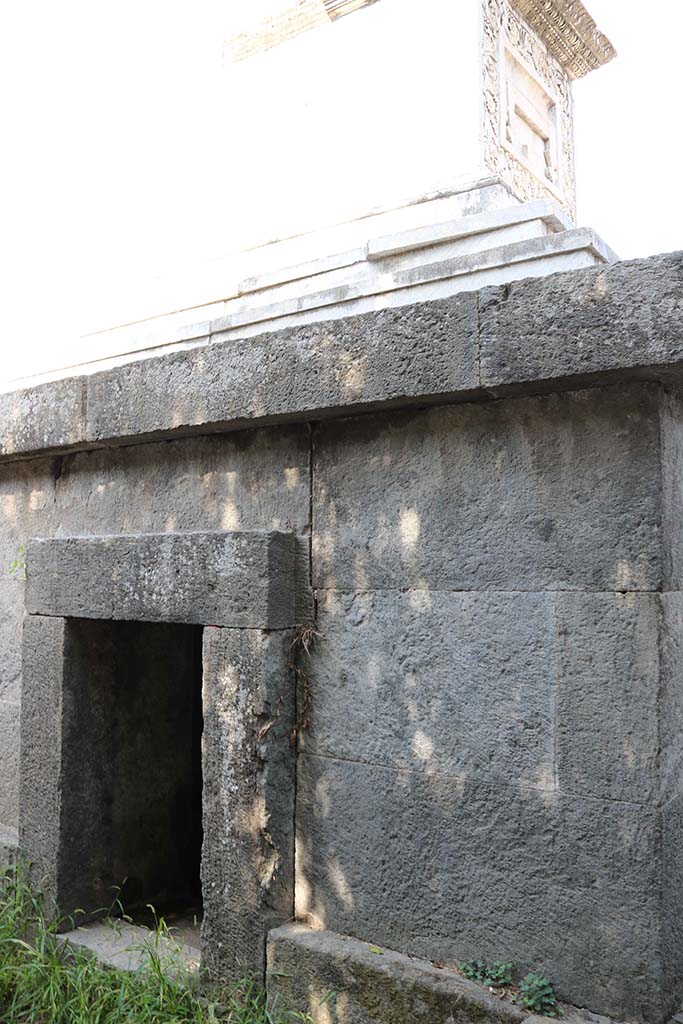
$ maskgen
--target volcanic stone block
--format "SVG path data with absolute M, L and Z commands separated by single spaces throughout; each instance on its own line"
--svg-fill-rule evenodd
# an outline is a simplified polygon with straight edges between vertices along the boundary
M 23 639 L 23 677 L 26 682 L 22 695 L 20 783 L 20 848 L 27 858 L 36 865 L 46 892 L 56 899 L 60 827 L 63 682 L 66 650 L 66 621 L 62 618 L 28 616 L 24 624 Z
M 202 883 L 204 914 L 202 929 L 202 967 L 211 976 L 234 981 L 246 972 L 262 975 L 265 969 L 265 938 L 269 929 L 290 919 L 293 913 L 294 803 L 295 756 L 289 740 L 295 719 L 295 686 L 289 667 L 290 631 L 265 631 L 215 628 L 204 630 L 204 692 L 203 776 L 204 842 L 202 857 Z
M 662 391 L 660 398 L 660 434 L 662 477 L 662 539 L 664 559 L 664 590 L 679 590 L 683 588 L 683 398 L 680 392 Z
M 290 534 L 247 532 L 189 533 L 179 533 L 41 540 L 30 542 L 27 554 L 26 609 L 31 613 L 75 617 L 146 621 L 157 621 L 273 628 L 293 625 L 295 617 L 294 584 L 294 539 Z
M 18 783 L 20 720 L 20 705 L 15 701 L 0 700 L 0 777 L 4 784 L 0 789 L 0 823 L 14 828 L 17 824 L 19 809 L 19 788 Z
M 297 782 L 297 859 L 296 916 L 322 927 L 430 959 L 452 962 L 472 957 L 513 960 L 521 972 L 538 969 L 554 979 L 560 995 L 614 1016 L 658 1020 L 663 1018 L 660 889 L 659 817 L 657 809 L 621 802 L 576 798 L 500 784 L 494 786 L 433 774 L 390 769 L 304 754 L 299 759 Z
M 662 810 L 663 869 L 662 874 L 663 928 L 663 952 L 665 967 L 664 993 L 667 998 L 667 1009 L 671 1013 L 683 1005 L 683 794 L 669 801 Z
M 683 592 L 662 594 L 663 620 L 661 655 L 661 752 L 660 756 L 661 784 L 661 798 L 664 803 L 683 794 Z M 683 845 L 683 832 L 680 839 Z
M 631 367 L 654 367 L 683 360 L 683 252 L 659 256 L 646 261 L 620 262 L 607 267 L 514 282 L 504 286 L 482 290 L 480 302 L 481 344 L 481 378 L 483 387 L 572 376 Z
M 21 637 L 24 614 L 23 596 L 24 586 L 20 580 L 8 579 L 0 579 L 0 702 L 7 701 L 19 703 L 21 693 Z
M 58 380 L 23 390 L 0 393 L 0 438 L 0 456 L 9 456 L 67 446 L 82 442 L 85 431 L 85 379 L 81 377 Z
M 559 654 L 557 709 L 557 770 L 560 789 L 574 794 L 641 803 L 657 803 L 659 798 L 660 694 L 659 640 L 662 598 L 656 594 L 563 594 L 557 594 L 557 623 Z
M 351 591 L 377 589 L 656 590 L 662 578 L 658 389 L 646 384 L 489 403 L 442 407 L 409 414 L 361 418 L 319 428 L 315 441 L 314 504 L 314 584 L 318 587 Z
M 453 776 L 457 783 L 477 780 L 549 789 L 554 787 L 554 713 L 556 697 L 556 669 L 554 596 L 546 594 L 412 592 L 376 592 L 351 595 L 328 592 L 319 600 L 317 625 L 321 636 L 313 648 L 311 666 L 315 703 L 311 730 L 301 736 L 305 751 L 346 759 Z
M 297 923 L 272 930 L 268 937 L 268 994 L 290 1010 L 309 1015 L 315 1024 L 375 1024 L 386 1021 L 395 1024 L 470 1024 L 474 1021 L 507 1024 L 522 1021 L 526 1015 L 523 1010 L 490 994 L 486 989 L 467 980 L 453 970 L 436 968 L 433 964 L 399 953 L 327 931 L 314 931 Z
M 128 364 L 87 377 L 87 415 L 86 436 L 89 441 L 228 424 L 234 427 L 247 426 L 252 420 L 306 419 L 341 406 L 364 407 L 387 401 L 403 401 L 413 396 L 478 388 L 477 296 L 467 293 L 453 298 L 287 329 L 244 340 L 216 342 L 207 347 Z

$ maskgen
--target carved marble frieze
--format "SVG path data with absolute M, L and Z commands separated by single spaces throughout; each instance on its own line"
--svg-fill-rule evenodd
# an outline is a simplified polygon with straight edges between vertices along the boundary
M 611 43 L 597 27 L 591 16 L 579 0 L 512 0 L 513 5 L 518 12 L 538 34 L 572 80 L 578 78 L 610 61 L 617 54 Z
M 561 64 L 507 0 L 482 0 L 482 123 L 484 158 L 487 165 L 522 201 L 550 197 L 560 202 L 574 218 L 575 212 L 575 185 L 572 94 L 570 80 Z M 538 91 L 546 97 L 552 116 L 552 130 L 548 128 L 547 159 L 540 168 L 524 158 L 510 136 L 510 106 L 513 106 L 507 72 L 510 60 L 525 69 Z M 545 133 L 540 125 L 537 130 L 545 137 Z

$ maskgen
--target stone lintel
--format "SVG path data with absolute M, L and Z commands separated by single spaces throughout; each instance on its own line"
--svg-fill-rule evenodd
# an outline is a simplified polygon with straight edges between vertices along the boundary
M 282 422 L 302 422 L 386 408 L 486 399 L 509 393 L 528 394 L 631 379 L 683 383 L 683 251 L 661 256 L 533 278 L 431 301 L 294 327 L 239 340 L 219 341 L 220 321 L 212 325 L 212 342 L 204 347 L 133 362 L 92 375 L 49 383 L 0 396 L 0 459 L 247 428 Z
M 27 576 L 25 603 L 28 614 L 77 618 L 170 622 L 257 628 L 283 628 L 295 624 L 294 581 L 294 537 L 286 533 L 265 532 L 197 532 L 62 538 L 30 541 L 26 554 Z

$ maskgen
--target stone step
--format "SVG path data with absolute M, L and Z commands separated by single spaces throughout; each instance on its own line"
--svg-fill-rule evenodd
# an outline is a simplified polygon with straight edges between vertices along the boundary
M 269 996 L 291 1012 L 306 1014 L 313 1024 L 424 1024 L 550 1024 L 551 1018 L 534 1015 L 481 985 L 466 979 L 455 970 L 347 936 L 313 929 L 301 924 L 289 924 L 270 931 L 267 945 L 267 987 Z M 566 1024 L 613 1024 L 610 1018 L 564 1004 L 561 1020 Z
M 165 975 L 171 976 L 175 973 L 195 972 L 199 971 L 200 957 L 199 925 L 194 925 L 190 922 L 169 929 L 168 935 L 162 935 L 157 943 L 155 933 L 146 927 L 122 920 L 100 920 L 88 923 L 58 936 L 60 941 L 66 943 L 75 950 L 96 958 L 99 963 L 110 968 L 128 971 L 136 971 L 147 962 L 151 953 L 160 956 Z

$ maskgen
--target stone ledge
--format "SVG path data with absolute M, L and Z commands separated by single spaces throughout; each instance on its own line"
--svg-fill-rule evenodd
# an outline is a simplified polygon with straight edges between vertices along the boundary
M 468 980 L 449 968 L 439 969 L 429 962 L 349 937 L 326 931 L 317 931 L 301 924 L 288 924 L 269 932 L 267 948 L 267 986 L 269 997 L 276 997 L 289 1010 L 309 1014 L 315 1024 L 473 1024 L 551 1024 L 550 1018 L 530 1014 L 520 1007 L 500 999 L 484 987 Z M 563 1006 L 562 1020 L 567 1024 L 612 1024 L 612 1019 L 570 1006 Z
M 79 618 L 175 622 L 247 628 L 281 629 L 295 625 L 294 536 L 276 532 L 181 533 L 126 535 L 103 537 L 77 537 L 30 541 L 26 556 L 27 574 L 25 604 L 28 614 Z
M 308 421 L 391 407 L 485 399 L 511 393 L 535 393 L 630 379 L 683 383 L 683 251 L 609 266 L 575 270 L 410 305 L 299 326 L 236 341 L 214 342 L 206 346 L 130 363 L 87 377 L 62 380 L 0 396 L 0 459 L 247 428 L 279 422 Z

